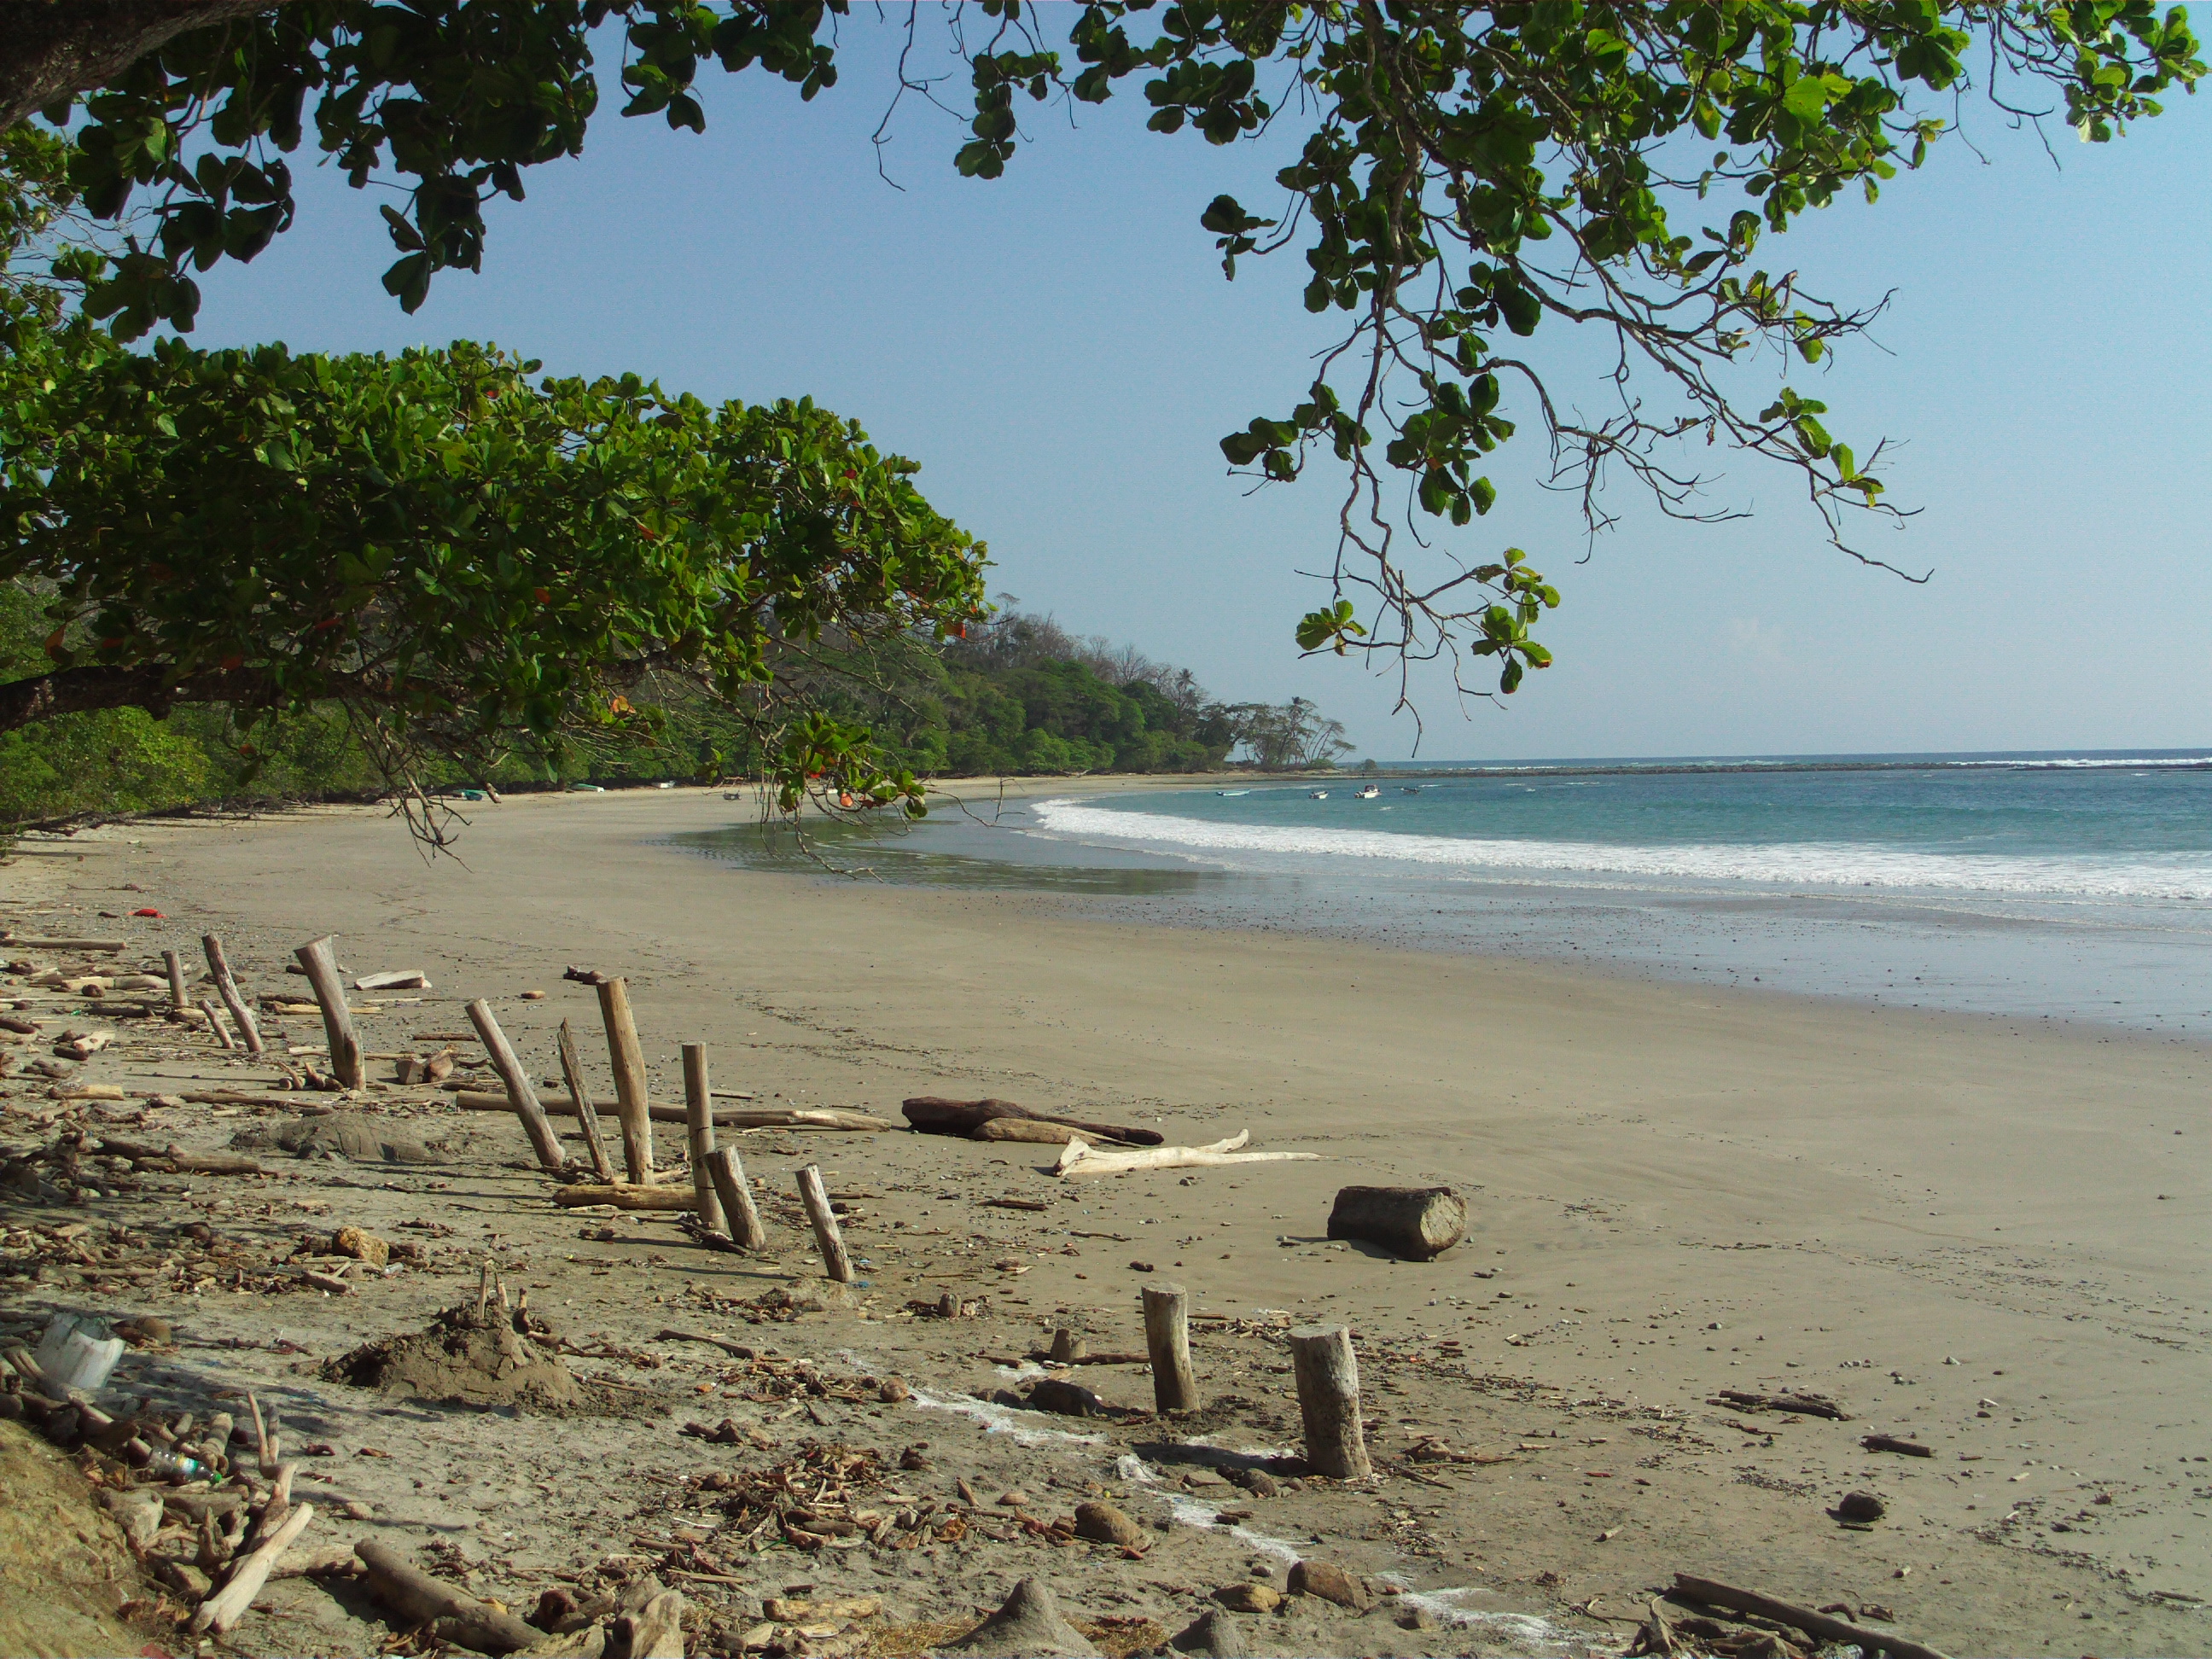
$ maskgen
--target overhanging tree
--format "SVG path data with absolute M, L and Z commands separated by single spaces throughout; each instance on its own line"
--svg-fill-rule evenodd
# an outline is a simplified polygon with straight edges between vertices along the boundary
M 1139 75 L 1152 129 L 1226 145 L 1288 120 L 1305 134 L 1272 217 L 1219 195 L 1200 214 L 1232 276 L 1241 258 L 1296 248 L 1308 263 L 1307 306 L 1347 315 L 1346 333 L 1298 401 L 1222 441 L 1229 461 L 1271 482 L 1298 477 L 1318 446 L 1347 478 L 1328 600 L 1296 628 L 1304 649 L 1495 659 L 1504 692 L 1551 657 L 1528 630 L 1559 596 L 1517 550 L 1462 538 L 1497 498 L 1485 459 L 1532 416 L 1550 442 L 1553 484 L 1578 490 L 1593 530 L 1609 521 L 1600 485 L 1624 468 L 1673 514 L 1710 514 L 1683 445 L 1725 444 L 1792 471 L 1840 547 L 1848 511 L 1887 514 L 1877 444 L 1859 453 L 1829 433 L 1823 404 L 1757 364 L 1818 362 L 1869 319 L 1765 263 L 1771 237 L 1850 187 L 1866 192 L 1920 161 L 1976 88 L 2008 118 L 2050 117 L 2100 143 L 2204 73 L 2184 11 L 2137 0 L 1610 0 L 1474 6 L 1437 0 L 1097 3 L 1059 12 L 981 0 L 950 26 L 973 94 L 960 171 L 990 179 L 1014 156 L 1021 100 L 1102 103 Z M 95 215 L 144 214 L 147 229 L 116 249 L 89 288 L 89 307 L 130 339 L 163 322 L 188 330 L 198 301 L 191 272 L 252 256 L 292 222 L 290 155 L 319 149 L 356 184 L 398 180 L 405 205 L 381 208 L 398 256 L 384 283 L 410 310 L 441 270 L 481 265 L 489 199 L 522 195 L 526 168 L 579 150 L 598 106 L 593 30 L 610 25 L 621 41 L 623 112 L 698 130 L 702 68 L 766 69 L 812 97 L 836 81 L 836 33 L 846 5 L 673 0 L 0 0 L 0 125 L 33 112 L 76 125 L 75 180 Z M 1615 355 L 1611 407 L 1587 415 L 1557 393 L 1529 340 L 1571 326 L 1600 331 Z

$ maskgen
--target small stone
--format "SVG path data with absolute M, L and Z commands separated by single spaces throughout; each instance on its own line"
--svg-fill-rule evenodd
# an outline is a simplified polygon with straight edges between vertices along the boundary
M 951 1645 L 950 1651 L 979 1656 L 979 1659 L 1101 1659 L 1098 1650 L 1062 1615 L 1052 1589 L 1037 1578 L 1022 1579 L 999 1609 L 965 1637 Z
M 1837 1505 L 1835 1514 L 1838 1519 L 1844 1522 L 1863 1524 L 1881 1521 L 1886 1514 L 1886 1506 L 1876 1496 L 1863 1492 L 1854 1492 L 1844 1496 Z
M 1396 1622 L 1400 1628 L 1410 1631 L 1425 1632 L 1437 1628 L 1439 1622 L 1434 1614 L 1425 1607 L 1413 1604 L 1399 1614 Z
M 1170 1649 L 1197 1659 L 1246 1659 L 1250 1651 L 1237 1621 L 1218 1610 L 1208 1610 L 1170 1641 Z
M 1077 1536 L 1094 1541 L 1121 1547 L 1132 1547 L 1143 1540 L 1143 1529 L 1122 1510 L 1109 1503 L 1089 1502 L 1077 1504 L 1074 1512 L 1074 1529 Z
M 884 1380 L 879 1388 L 878 1397 L 884 1403 L 901 1403 L 911 1398 L 912 1389 L 902 1378 L 894 1376 Z
M 1141 1273 L 1150 1273 L 1156 1270 L 1154 1264 L 1149 1261 L 1139 1260 L 1132 1260 L 1128 1265 L 1131 1270 Z
M 520 1000 L 544 1000 L 547 994 L 541 990 L 531 989 L 520 993 Z
M 1314 1596 L 1363 1613 L 1374 1606 L 1376 1598 L 1362 1580 L 1339 1565 L 1316 1560 L 1301 1560 L 1292 1566 L 1288 1579 L 1290 1592 Z
M 357 1226 L 349 1225 L 338 1231 L 333 1240 L 332 1249 L 335 1254 L 356 1259 L 371 1267 L 380 1268 L 387 1264 L 390 1255 L 390 1246 L 386 1241 Z
M 186 1599 L 194 1601 L 204 1601 L 212 1591 L 212 1583 L 209 1575 L 193 1564 L 178 1560 L 167 1560 L 160 1565 L 159 1576 L 164 1583 Z
M 1282 1594 L 1269 1585 L 1254 1582 L 1246 1582 L 1224 1587 L 1214 1592 L 1214 1599 L 1225 1607 L 1233 1611 L 1256 1613 L 1273 1613 L 1281 1605 Z
M 1017 1489 L 1002 1492 L 996 1501 L 999 1505 L 1018 1508 L 1025 1506 L 1029 1501 L 1027 1495 Z
M 1255 1498 L 1272 1498 L 1279 1495 L 1281 1489 L 1279 1482 L 1264 1470 L 1254 1468 L 1237 1472 L 1231 1477 L 1240 1486 Z
M 1036 1383 L 1024 1403 L 1030 1407 L 1078 1417 L 1103 1415 L 1103 1402 L 1091 1390 L 1080 1385 L 1057 1379 L 1049 1379 Z

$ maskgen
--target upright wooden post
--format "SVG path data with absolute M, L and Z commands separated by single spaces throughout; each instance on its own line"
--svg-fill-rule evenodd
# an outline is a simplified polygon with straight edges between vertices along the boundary
M 237 1046 L 224 1023 L 222 1012 L 213 1001 L 204 1000 L 198 1004 L 210 1030 L 226 1050 L 234 1050 Z
M 710 1153 L 706 1162 L 724 1212 L 730 1236 L 738 1245 L 755 1252 L 767 1249 L 768 1236 L 750 1193 L 739 1157 L 733 1147 L 720 1147 Z
M 1303 1423 L 1307 1462 L 1317 1474 L 1339 1480 L 1364 1480 L 1372 1472 L 1364 1444 L 1356 1359 L 1349 1328 L 1343 1326 L 1302 1328 L 1291 1332 L 1290 1342 Z
M 1187 1290 L 1180 1284 L 1164 1283 L 1143 1286 L 1142 1306 L 1157 1409 L 1160 1413 L 1194 1411 L 1200 1404 L 1188 1346 Z
M 599 1120 L 584 1079 L 580 1058 L 568 1020 L 562 1020 L 556 1039 L 556 1050 L 563 1078 L 576 1110 L 599 1181 L 612 1184 L 617 1179 L 606 1152 Z
M 518 1115 L 544 1168 L 557 1172 L 566 1168 L 566 1158 L 526 1074 L 486 1001 L 480 1000 L 469 1003 L 465 1009 L 504 1085 L 510 1104 Z
M 179 956 L 174 950 L 165 949 L 161 954 L 169 983 L 173 1008 L 181 1010 L 191 1006 Z
M 647 1185 L 654 1180 L 648 1086 L 641 1049 L 631 1012 L 624 978 L 614 977 L 599 983 L 597 990 L 610 1049 L 626 1165 L 631 1182 Z
M 347 1089 L 360 1089 L 365 1081 L 362 1050 L 337 965 L 331 936 L 325 936 L 295 949 L 295 956 L 303 968 L 321 1011 L 333 1073 Z
M 847 1284 L 853 1282 L 852 1265 L 817 1166 L 810 1164 L 799 1170 L 796 1178 L 802 1200 L 811 1220 L 823 1259 L 826 1273 L 834 1281 Z
M 251 1012 L 241 995 L 225 957 L 221 936 L 212 933 L 203 935 L 203 945 L 217 992 L 230 1013 L 248 1052 L 256 1055 L 264 1052 L 264 1045 Z
M 704 1044 L 686 1043 L 681 1048 L 684 1079 L 689 1158 L 699 1222 L 708 1231 L 726 1234 L 730 1231 L 708 1164 L 716 1146 L 707 1053 Z

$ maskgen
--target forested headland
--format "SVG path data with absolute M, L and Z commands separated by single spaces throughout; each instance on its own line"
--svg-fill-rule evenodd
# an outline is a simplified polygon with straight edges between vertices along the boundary
M 942 646 L 914 635 L 845 653 L 827 647 L 791 672 L 813 675 L 816 701 L 870 727 L 889 762 L 925 777 L 1302 769 L 1334 765 L 1348 751 L 1342 727 L 1302 698 L 1279 704 L 1219 702 L 1188 670 L 1156 662 L 1133 647 L 1073 634 L 1051 617 L 1006 610 Z M 135 707 L 69 714 L 0 736 L 0 822 L 19 825 L 91 816 L 375 796 L 390 787 L 338 707 L 270 718 L 241 731 L 222 707 L 181 705 L 161 720 Z M 449 767 L 422 781 L 433 787 L 514 789 L 750 779 L 763 769 L 756 738 L 731 711 L 685 682 L 661 686 L 667 720 L 659 735 L 575 744 L 556 763 L 515 753 L 483 778 Z M 46 601 L 22 584 L 0 584 L 0 678 L 36 672 L 47 660 Z

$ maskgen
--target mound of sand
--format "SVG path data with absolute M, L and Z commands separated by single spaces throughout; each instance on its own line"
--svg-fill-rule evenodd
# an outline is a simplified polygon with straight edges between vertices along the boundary
M 135 1654 L 147 1646 L 148 1636 L 133 1633 L 118 1612 L 124 1605 L 143 1593 L 139 1571 L 116 1521 L 96 1508 L 91 1486 L 69 1460 L 16 1422 L 0 1421 L 0 1653 L 13 1655 Z
M 442 1161 L 439 1153 L 418 1141 L 396 1134 L 390 1127 L 362 1114 L 337 1112 L 276 1123 L 251 1126 L 234 1137 L 230 1144 L 234 1150 L 279 1150 L 302 1158 L 341 1158 L 357 1162 L 434 1163 Z
M 520 1310 L 462 1305 L 443 1312 L 423 1331 L 378 1339 L 326 1364 L 325 1376 L 334 1381 L 427 1399 L 489 1407 L 564 1407 L 581 1403 L 584 1390 L 550 1345 L 554 1333 Z

